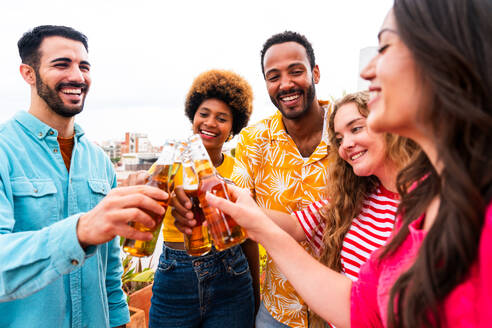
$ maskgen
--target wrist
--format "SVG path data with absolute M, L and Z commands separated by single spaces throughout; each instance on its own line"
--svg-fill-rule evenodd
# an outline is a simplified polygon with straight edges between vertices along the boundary
M 87 241 L 85 230 L 85 215 L 81 215 L 78 220 L 77 223 L 76 228 L 76 232 L 77 238 L 82 249 L 86 250 L 90 245 Z

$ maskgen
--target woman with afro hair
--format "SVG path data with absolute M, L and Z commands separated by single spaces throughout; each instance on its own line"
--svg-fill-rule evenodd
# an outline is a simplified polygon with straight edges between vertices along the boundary
M 164 239 L 163 249 L 155 275 L 149 321 L 149 327 L 226 327 L 249 328 L 254 326 L 255 304 L 255 294 L 259 296 L 258 283 L 258 249 L 257 244 L 249 240 L 242 244 L 220 252 L 214 248 L 206 255 L 194 257 L 187 254 L 184 247 L 183 234 L 177 230 L 172 212 L 168 210 L 164 219 L 163 235 Z M 222 152 L 223 145 L 246 126 L 252 111 L 252 89 L 246 80 L 231 71 L 219 70 L 210 70 L 196 77 L 186 97 L 185 106 L 185 115 L 191 120 L 194 134 L 199 134 L 213 164 L 221 176 L 228 179 L 232 172 L 234 161 L 232 157 Z M 184 197 L 180 189 L 176 188 L 177 197 Z M 175 201 L 173 206 L 180 206 Z

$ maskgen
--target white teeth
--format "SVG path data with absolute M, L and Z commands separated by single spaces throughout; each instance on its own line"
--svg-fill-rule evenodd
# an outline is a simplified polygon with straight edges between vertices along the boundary
M 299 95 L 292 95 L 294 96 L 290 96 L 282 98 L 280 99 L 283 101 L 291 101 L 296 99 L 299 98 Z
M 208 136 L 216 137 L 217 135 L 213 133 L 203 130 L 202 129 L 201 133 Z
M 80 95 L 81 93 L 81 89 L 66 89 L 61 91 L 64 93 L 67 94 L 75 94 Z
M 369 96 L 371 100 L 377 97 L 378 95 L 379 97 L 380 91 L 370 91 L 369 94 Z
M 363 155 L 364 155 L 366 151 L 362 151 L 364 152 L 360 152 L 355 155 L 351 157 L 351 160 L 355 160 L 359 158 Z

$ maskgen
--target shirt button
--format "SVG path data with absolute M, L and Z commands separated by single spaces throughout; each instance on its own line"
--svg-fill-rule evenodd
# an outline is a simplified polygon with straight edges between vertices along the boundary
M 79 262 L 77 260 L 73 259 L 71 260 L 71 264 L 75 266 L 79 264 Z
M 55 133 L 52 131 L 50 131 L 49 134 L 52 135 Z
M 42 137 L 43 135 L 42 131 L 41 133 L 40 131 L 38 134 L 39 137 Z
M 57 153 L 58 151 L 58 149 L 56 148 L 52 150 L 55 152 L 53 153 Z
M 38 189 L 35 189 L 33 190 L 35 194 L 36 193 L 38 192 Z

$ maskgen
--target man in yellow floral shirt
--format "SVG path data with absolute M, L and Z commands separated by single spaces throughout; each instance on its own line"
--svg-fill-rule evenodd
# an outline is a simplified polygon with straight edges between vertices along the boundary
M 326 184 L 326 170 L 329 163 L 328 154 L 329 146 L 325 126 L 331 107 L 331 103 L 318 101 L 314 85 L 319 82 L 320 74 L 311 44 L 304 36 L 294 32 L 288 31 L 275 35 L 266 41 L 261 52 L 262 69 L 269 95 L 273 103 L 279 109 L 274 115 L 242 130 L 236 150 L 236 162 L 232 178 L 238 186 L 250 189 L 260 207 L 288 212 L 301 210 L 312 202 L 323 198 Z M 267 256 L 266 274 L 262 294 L 262 305 L 256 319 L 256 328 L 287 327 L 308 327 L 308 318 L 306 305 L 271 259 Z

